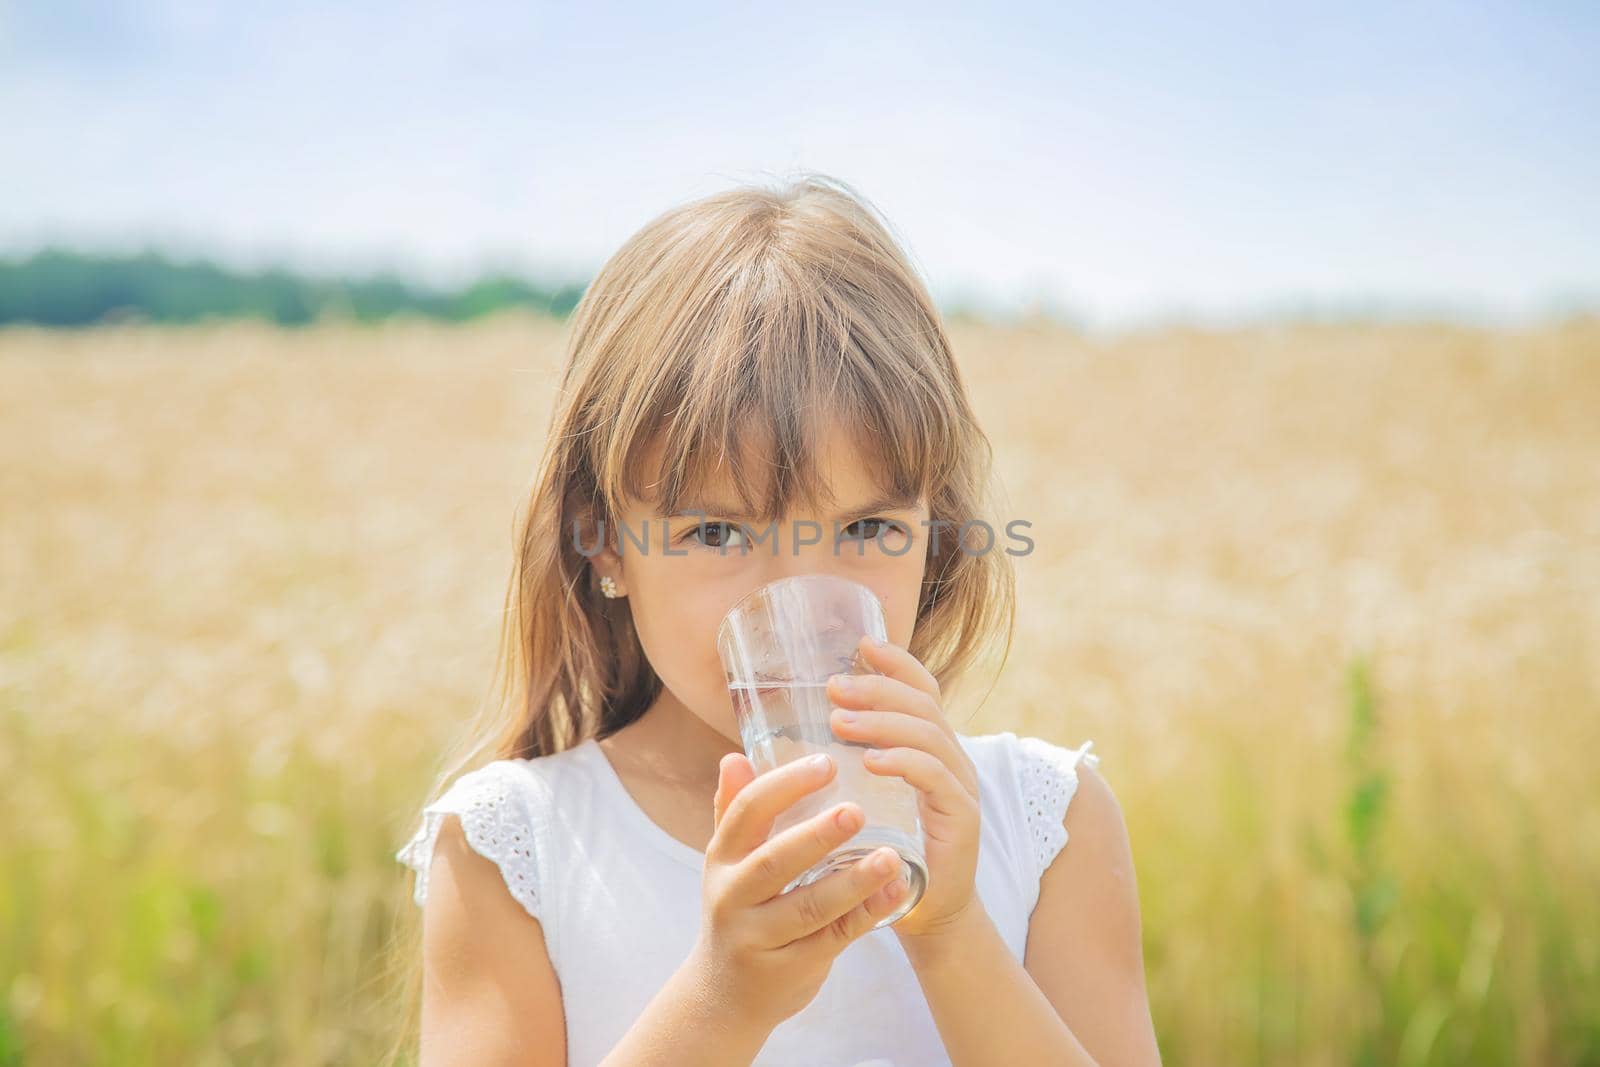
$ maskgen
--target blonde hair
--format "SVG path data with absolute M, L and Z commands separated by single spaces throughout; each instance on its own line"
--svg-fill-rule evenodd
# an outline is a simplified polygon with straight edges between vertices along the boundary
M 927 561 L 909 648 L 946 689 L 1002 637 L 998 670 L 1009 652 L 1015 609 L 1014 574 L 1006 551 L 972 548 L 967 524 L 996 517 L 991 445 L 975 419 L 946 331 L 927 290 L 875 208 L 846 182 L 807 171 L 775 188 L 749 184 L 671 208 L 643 226 L 603 265 L 574 312 L 556 407 L 532 492 L 520 511 L 493 695 L 435 785 L 435 796 L 487 751 L 495 758 L 529 758 L 555 753 L 591 737 L 605 737 L 643 715 L 662 689 L 633 630 L 627 599 L 606 599 L 573 531 L 615 527 L 629 500 L 658 499 L 665 514 L 718 470 L 728 469 L 750 514 L 768 520 L 784 516 L 798 494 L 813 502 L 823 495 L 816 438 L 826 413 L 859 430 L 860 443 L 883 489 L 929 500 L 930 518 L 960 532 L 939 538 Z M 646 484 L 642 456 L 660 446 L 660 484 Z M 768 445 L 759 464 L 748 455 L 756 439 Z

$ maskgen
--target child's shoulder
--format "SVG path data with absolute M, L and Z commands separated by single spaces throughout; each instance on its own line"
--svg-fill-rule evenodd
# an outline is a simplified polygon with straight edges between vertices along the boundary
M 957 737 L 975 761 L 985 760 L 992 764 L 998 764 L 1030 778 L 1044 779 L 1055 778 L 1064 779 L 1075 775 L 1079 765 L 1091 767 L 1098 766 L 1099 756 L 1090 751 L 1095 742 L 1087 739 L 1075 749 L 1030 734 L 1018 734 L 1010 730 L 979 735 L 970 735 L 957 732 Z
M 1080 783 L 1080 768 L 1096 768 L 1100 757 L 1090 751 L 1094 742 L 1088 739 L 1075 749 L 1032 735 L 1002 731 L 983 735 L 956 734 L 990 790 L 996 794 L 996 801 L 1018 813 L 1037 873 L 1042 873 L 1067 842 L 1066 815 Z
M 413 836 L 395 853 L 395 858 L 417 873 L 412 897 L 419 906 L 425 904 L 429 869 L 442 822 L 447 816 L 456 815 L 469 846 L 498 865 L 512 894 L 535 918 L 540 915 L 541 886 L 549 881 L 542 844 L 547 841 L 554 810 L 553 798 L 563 792 L 561 779 L 581 771 L 584 753 L 570 749 L 536 757 L 504 757 L 458 774 L 436 800 L 425 805 Z
M 450 788 L 461 788 L 469 791 L 500 788 L 547 788 L 556 781 L 577 772 L 583 761 L 583 743 L 554 753 L 531 757 L 501 757 L 462 773 L 455 779 Z
M 502 757 L 461 773 L 452 782 L 436 803 L 442 804 L 448 799 L 457 804 L 473 803 L 481 807 L 491 807 L 516 800 L 526 805 L 544 803 L 575 777 L 592 773 L 588 750 L 592 742 L 586 741 L 557 752 L 531 757 Z

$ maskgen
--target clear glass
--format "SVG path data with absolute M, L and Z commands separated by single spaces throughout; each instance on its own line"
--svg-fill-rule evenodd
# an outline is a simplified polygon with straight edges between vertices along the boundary
M 844 800 L 854 801 L 862 810 L 865 822 L 857 833 L 785 887 L 784 893 L 815 881 L 834 870 L 847 867 L 879 847 L 890 845 L 898 853 L 909 892 L 896 910 L 878 922 L 874 929 L 892 924 L 915 907 L 928 886 L 924 839 L 918 811 L 918 790 L 899 777 L 875 774 L 865 768 L 862 755 L 870 745 L 839 738 L 832 733 L 826 683 L 831 674 L 877 674 L 857 652 L 863 634 L 887 640 L 885 614 L 876 594 L 860 583 L 830 575 L 799 575 L 767 583 L 738 601 L 720 623 L 717 641 L 745 751 L 758 775 L 817 752 L 827 752 L 838 771 L 827 786 L 808 795 L 777 817 L 772 832 L 774 836 Z

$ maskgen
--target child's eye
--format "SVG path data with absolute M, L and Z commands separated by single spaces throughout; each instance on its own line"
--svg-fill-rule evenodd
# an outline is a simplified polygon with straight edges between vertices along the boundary
M 845 528 L 844 535 L 847 540 L 873 541 L 881 539 L 888 540 L 903 532 L 902 526 L 890 520 L 879 518 L 870 518 L 856 521 Z
M 737 524 L 726 522 L 707 522 L 698 524 L 687 532 L 681 540 L 689 541 L 698 547 L 726 550 L 731 549 L 741 549 L 745 548 L 744 531 Z

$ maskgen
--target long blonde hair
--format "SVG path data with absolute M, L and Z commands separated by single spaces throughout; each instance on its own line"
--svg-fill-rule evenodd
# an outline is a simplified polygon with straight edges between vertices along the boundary
M 928 499 L 931 519 L 961 532 L 939 538 L 928 558 L 910 648 L 945 689 L 1003 638 L 996 674 L 1009 651 L 1015 608 L 1014 574 L 1006 551 L 973 549 L 970 523 L 996 519 L 991 445 L 975 419 L 946 331 L 922 281 L 875 208 L 843 180 L 806 171 L 775 188 L 749 184 L 674 207 L 643 226 L 603 265 L 574 312 L 552 424 L 530 495 L 520 509 L 493 693 L 436 781 L 434 796 L 481 758 L 531 758 L 562 751 L 590 737 L 605 737 L 643 715 L 662 689 L 633 629 L 627 598 L 606 599 L 573 530 L 614 529 L 627 501 L 658 495 L 665 514 L 715 470 L 727 468 L 753 514 L 769 520 L 784 516 L 796 495 L 819 499 L 815 415 L 826 410 L 862 431 L 882 487 Z M 647 490 L 641 456 L 660 443 L 662 483 Z M 749 429 L 770 445 L 759 465 L 748 458 Z

